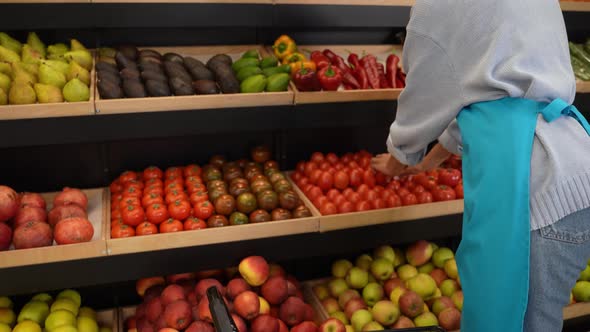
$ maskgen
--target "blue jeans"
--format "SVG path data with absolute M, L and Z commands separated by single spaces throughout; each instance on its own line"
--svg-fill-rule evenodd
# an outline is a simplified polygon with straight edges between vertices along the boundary
M 563 320 L 563 307 L 569 303 L 570 293 L 580 273 L 585 267 L 590 256 L 590 209 L 585 209 L 564 218 L 552 225 L 531 232 L 530 251 L 530 282 L 528 306 L 526 311 L 524 327 L 524 332 L 562 332 Z

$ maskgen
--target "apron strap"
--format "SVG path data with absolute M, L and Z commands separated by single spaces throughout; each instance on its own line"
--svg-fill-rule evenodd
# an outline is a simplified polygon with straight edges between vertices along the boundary
M 583 115 L 579 111 L 576 107 L 567 103 L 564 100 L 557 98 L 541 111 L 544 118 L 547 122 L 551 122 L 560 117 L 564 115 L 573 117 L 577 120 L 590 136 L 590 125 Z

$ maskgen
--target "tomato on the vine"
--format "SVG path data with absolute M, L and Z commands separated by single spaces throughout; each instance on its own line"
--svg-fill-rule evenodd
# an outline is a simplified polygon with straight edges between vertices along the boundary
M 343 190 L 342 193 L 344 196 L 345 197 L 348 199 L 351 194 L 355 192 L 354 191 L 352 188 L 347 188 Z
M 326 192 L 332 188 L 334 183 L 333 176 L 328 172 L 322 172 L 317 184 L 320 189 L 324 192 Z
M 401 197 L 402 198 L 407 195 L 412 193 L 406 188 L 402 187 L 397 190 L 397 195 Z
M 440 185 L 436 187 L 432 193 L 433 195 L 434 201 L 445 201 L 452 200 L 456 199 L 456 195 L 455 191 L 451 187 L 444 185 Z
M 312 202 L 317 209 L 318 207 L 318 209 L 323 205 L 328 202 L 330 202 L 328 198 L 322 195 L 313 200 Z
M 122 225 L 116 226 L 112 228 L 111 229 L 111 237 L 114 238 L 123 238 L 135 236 L 135 232 L 134 228 L 124 224 Z
M 336 189 L 331 189 L 326 192 L 326 196 L 329 200 L 333 202 L 335 197 L 341 195 L 339 191 Z
M 353 192 L 348 198 L 348 200 L 354 204 L 356 204 L 362 200 L 361 195 L 356 192 Z
M 188 217 L 190 218 L 186 219 L 183 225 L 184 230 L 194 230 L 203 229 L 207 228 L 207 225 L 205 221 L 197 218 L 195 217 Z
M 356 188 L 360 186 L 363 182 L 363 174 L 360 170 L 355 168 L 350 171 L 349 181 L 349 185 L 354 188 Z
M 331 201 L 338 206 L 340 206 L 342 203 L 347 201 L 347 200 L 344 196 L 340 194 L 333 199 Z
M 413 193 L 408 193 L 402 197 L 402 205 L 405 206 L 418 204 L 418 200 L 416 196 L 417 195 L 411 194 Z
M 324 161 L 324 157 L 323 153 L 319 152 L 314 152 L 311 157 L 311 161 L 317 164 L 319 164 Z
M 415 193 L 417 197 L 419 205 L 420 204 L 429 203 L 433 202 L 433 197 L 431 193 L 426 191 L 422 191 L 424 192 Z
M 341 170 L 337 171 L 334 175 L 334 187 L 341 190 L 348 188 L 350 180 L 350 179 L 347 173 Z
M 448 168 L 450 169 L 441 169 L 439 172 L 439 183 L 442 185 L 446 185 L 450 187 L 454 187 L 458 185 L 461 178 L 461 172 L 456 169 L 452 169 Z
M 159 229 L 160 233 L 163 233 L 178 232 L 183 230 L 183 223 L 178 220 L 171 218 L 169 218 L 169 219 L 163 222 L 159 225 Z
M 323 193 L 321 189 L 319 187 L 315 186 L 311 189 L 310 190 L 308 196 L 310 200 L 314 200 L 318 197 L 323 195 Z
M 129 205 L 121 209 L 121 216 L 125 224 L 130 226 L 135 227 L 145 220 L 145 213 L 143 209 L 140 205 Z
M 147 167 L 143 172 L 143 178 L 144 180 L 155 179 L 160 179 L 163 177 L 163 173 L 161 169 L 155 166 L 149 166 L 151 167 Z
M 214 208 L 211 202 L 209 201 L 202 201 L 204 202 L 200 202 L 194 206 L 194 210 L 193 212 L 194 216 L 200 219 L 205 220 L 209 219 L 213 214 L 214 210 Z
M 363 175 L 363 182 L 370 188 L 371 188 L 375 187 L 376 183 L 376 180 L 374 172 L 372 169 L 366 169 Z
M 310 177 L 313 171 L 317 169 L 318 169 L 318 167 L 316 163 L 312 162 L 307 162 L 305 165 L 304 170 L 304 174 L 308 177 Z
M 380 198 L 377 198 L 373 200 L 369 202 L 371 202 L 374 209 L 382 209 L 387 208 L 387 204 L 386 201 Z
M 311 183 L 315 185 L 318 185 L 321 175 L 322 177 L 323 171 L 319 169 L 316 169 L 312 171 L 309 177 Z
M 155 225 L 147 221 L 142 223 L 137 226 L 135 231 L 136 235 L 140 236 L 143 235 L 148 235 L 157 234 L 158 232 L 158 227 Z
M 330 164 L 334 165 L 338 163 L 339 159 L 337 155 L 334 153 L 329 153 L 325 156 L 325 160 L 327 160 Z
M 151 205 L 147 207 L 146 212 L 146 216 L 148 221 L 154 224 L 159 224 L 168 219 L 169 217 L 168 211 L 165 205 L 163 204 L 157 204 L 157 203 Z
M 191 207 L 189 202 L 185 200 L 177 200 L 172 203 L 168 205 L 168 209 L 170 217 L 174 219 L 180 220 L 184 220 L 190 216 L 191 212 Z

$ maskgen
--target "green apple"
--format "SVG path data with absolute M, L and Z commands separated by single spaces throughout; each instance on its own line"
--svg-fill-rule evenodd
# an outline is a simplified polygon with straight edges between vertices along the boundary
M 349 269 L 350 270 L 353 266 L 353 265 L 350 261 L 343 259 L 335 261 L 332 265 L 332 275 L 337 278 L 345 278 L 346 275 Z
M 399 305 L 399 299 L 407 290 L 406 288 L 402 287 L 397 287 L 391 292 L 390 297 L 390 299 L 393 304 L 398 305 Z
M 0 323 L 0 332 L 11 332 L 11 330 L 12 330 L 10 326 L 2 323 Z
M 32 321 L 38 324 L 42 324 L 45 320 L 49 313 L 49 307 L 47 303 L 39 301 L 29 301 L 22 309 L 18 316 L 17 321 L 19 323 L 24 322 L 22 321 L 28 320 Z
M 328 287 L 325 285 L 314 285 L 312 289 L 315 295 L 320 301 L 330 296 L 330 292 Z
M 348 289 L 348 285 L 344 279 L 340 278 L 335 278 L 329 282 L 328 287 L 332 296 L 337 298 L 339 295 Z
M 16 321 L 16 316 L 13 310 L 8 308 L 0 308 L 0 323 L 5 324 L 11 326 L 13 326 Z
M 440 285 L 441 294 L 444 296 L 451 297 L 452 294 L 459 290 L 459 286 L 457 282 L 455 280 L 449 279 L 445 279 Z
M 432 307 L 432 311 L 437 317 L 439 313 L 448 308 L 455 308 L 455 306 L 452 300 L 448 297 L 443 296 L 439 298 L 438 298 L 433 302 Z
M 578 281 L 575 285 L 572 291 L 574 297 L 577 302 L 590 302 L 590 282 L 588 281 Z
M 383 299 L 384 294 L 384 290 L 382 286 L 380 284 L 376 283 L 369 283 L 363 290 L 362 292 L 363 298 L 366 304 L 370 307 L 371 307 L 376 303 L 382 299 Z
M 373 306 L 372 311 L 373 317 L 375 321 L 383 325 L 388 326 L 392 325 L 399 318 L 400 312 L 398 308 L 395 304 L 388 300 L 383 300 L 378 302 Z
M 373 319 L 371 312 L 365 309 L 362 309 L 357 311 L 353 314 L 351 318 L 351 322 L 355 332 L 361 332 L 364 326 L 374 320 Z
M 443 296 L 441 291 L 440 288 L 437 287 L 435 292 L 431 298 L 431 299 L 435 299 L 440 297 Z
M 460 289 L 459 291 L 456 291 L 451 297 L 451 299 L 456 308 L 462 311 L 463 303 L 463 293 Z
M 380 331 L 384 330 L 384 327 L 380 324 L 377 322 L 373 321 L 368 323 L 362 328 L 362 330 L 363 332 Z
M 79 332 L 98 332 L 99 328 L 97 323 L 94 319 L 87 317 L 78 317 L 77 322 L 77 327 Z
M 455 259 L 449 259 L 445 261 L 444 266 L 444 270 L 447 275 L 452 279 L 458 279 L 458 272 L 457 265 Z
M 432 242 L 430 243 L 433 251 L 437 251 L 435 250 L 439 249 L 439 247 L 436 243 Z
M 352 325 L 347 325 L 345 326 L 346 330 L 345 332 L 355 332 L 355 331 Z
M 53 330 L 47 332 L 78 332 L 78 331 L 77 327 L 68 325 L 64 325 L 59 327 L 58 327 Z
M 68 298 L 57 298 L 53 303 L 51 306 L 51 312 L 63 309 L 67 310 L 71 312 L 76 316 L 77 316 L 79 311 L 79 307 L 75 302 Z
M 378 280 L 382 281 L 390 279 L 394 271 L 393 262 L 388 259 L 384 258 L 376 258 L 372 263 L 370 269 L 373 276 Z
M 349 324 L 349 322 L 347 317 L 344 312 L 340 311 L 338 311 L 331 314 L 330 313 L 330 318 L 335 318 L 339 320 L 344 324 Z
M 57 299 L 66 298 L 67 298 L 73 301 L 77 306 L 79 308 L 81 305 L 82 300 L 80 295 L 77 291 L 69 289 L 66 289 L 59 293 L 56 297 Z
M 41 328 L 39 324 L 33 321 L 29 320 L 25 320 L 21 322 L 20 322 L 16 325 L 12 331 L 13 332 L 42 332 Z
M 370 255 L 366 254 L 363 254 L 357 258 L 355 262 L 357 267 L 358 267 L 366 271 L 368 271 L 373 260 L 373 259 Z
M 397 272 L 399 278 L 405 281 L 410 279 L 416 276 L 418 273 L 417 269 L 413 266 L 408 264 L 401 265 L 403 266 L 398 267 Z
M 13 303 L 11 299 L 7 297 L 3 296 L 4 297 L 0 297 L 0 308 L 13 308 Z
M 93 319 L 96 320 L 96 313 L 92 308 L 88 307 L 81 307 L 79 310 L 78 317 L 88 317 Z
M 349 289 L 340 294 L 340 295 L 338 299 L 338 303 L 340 307 L 341 308 L 345 308 L 346 304 L 347 303 L 352 299 L 357 298 L 361 298 L 361 296 L 357 290 L 351 289 Z
M 357 267 L 352 267 L 348 272 L 346 276 L 346 281 L 348 285 L 352 288 L 357 289 L 361 289 L 365 287 L 368 283 L 368 272 L 365 270 L 361 268 Z
M 374 282 L 378 282 L 378 280 L 371 274 L 369 274 L 368 277 L 368 282 L 370 283 Z
M 578 281 L 590 281 L 590 266 L 586 266 L 586 267 L 581 273 L 578 279 Z
M 374 250 L 374 254 L 373 255 L 375 259 L 380 258 L 384 258 L 388 260 L 393 264 L 395 261 L 395 257 L 396 257 L 394 249 L 389 246 L 385 245 L 379 247 Z
M 53 299 L 52 296 L 46 293 L 41 293 L 36 295 L 30 300 L 45 302 L 49 304 L 51 303 Z
M 51 312 L 45 320 L 45 328 L 49 331 L 51 331 L 58 327 L 65 325 L 76 326 L 77 324 L 76 316 L 68 310 L 62 309 Z
M 438 320 L 436 316 L 433 313 L 429 312 L 425 312 L 414 318 L 414 323 L 416 327 L 421 327 L 438 326 Z
M 406 281 L 406 286 L 411 290 L 421 296 L 423 300 L 427 299 L 434 295 L 437 287 L 435 280 L 429 275 L 423 273 L 419 273 L 414 277 Z
M 454 254 L 452 250 L 446 247 L 442 247 L 436 250 L 435 250 L 433 254 L 432 261 L 436 267 L 441 268 L 443 268 L 446 261 L 454 258 Z
M 326 311 L 329 314 L 339 311 L 341 309 L 337 300 L 333 298 L 327 298 L 321 301 L 322 306 Z
M 406 264 L 405 254 L 403 252 L 400 248 L 394 248 L 395 259 L 394 260 L 394 267 L 396 268 L 401 265 Z
M 100 327 L 99 330 L 99 332 L 112 332 L 112 329 L 108 327 Z
M 423 265 L 422 265 L 417 269 L 419 273 L 423 273 L 428 274 L 433 271 L 435 267 L 433 263 L 430 262 Z

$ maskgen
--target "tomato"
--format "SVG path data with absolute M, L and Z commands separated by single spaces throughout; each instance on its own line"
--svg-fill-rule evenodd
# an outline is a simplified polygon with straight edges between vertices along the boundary
M 231 214 L 229 218 L 229 224 L 232 225 L 242 225 L 247 224 L 249 223 L 249 219 L 247 215 L 241 212 L 236 211 Z
M 163 173 L 161 169 L 155 166 L 151 166 L 146 168 L 143 172 L 143 180 L 146 181 L 150 179 L 160 179 L 163 177 Z
M 347 164 L 353 160 L 353 154 L 351 153 L 345 153 L 340 159 L 340 160 L 343 164 Z
M 111 196 L 111 207 L 118 207 L 119 202 L 123 200 L 123 195 L 122 193 L 118 193 Z
M 432 190 L 438 185 L 435 177 L 431 176 L 422 173 L 420 174 L 419 174 L 414 177 L 414 181 L 419 184 L 427 190 Z
M 132 171 L 126 171 L 122 173 L 119 178 L 119 182 L 124 185 L 126 183 L 132 180 L 137 180 L 138 178 L 138 174 Z
M 199 191 L 191 194 L 189 198 L 190 202 L 193 206 L 197 204 L 198 203 L 209 200 L 209 197 L 207 193 L 203 191 Z
M 397 195 L 403 198 L 405 196 L 411 193 L 410 192 L 408 189 L 404 188 L 401 188 L 397 190 Z
M 171 204 L 176 201 L 179 200 L 184 200 L 188 202 L 189 198 L 185 192 L 181 191 L 173 190 L 169 192 L 168 192 L 165 197 L 165 203 L 167 204 Z
M 312 201 L 315 207 L 319 209 L 321 206 L 330 201 L 329 200 L 327 197 L 323 196 L 320 196 L 318 197 Z
M 402 202 L 400 196 L 394 193 L 392 193 L 392 195 L 387 198 L 386 203 L 388 208 L 393 208 L 397 207 L 402 206 Z
M 249 180 L 250 182 L 254 182 L 258 180 L 262 180 L 266 182 L 270 182 L 266 176 L 264 174 L 260 173 L 254 173 L 249 176 Z
M 279 170 L 279 166 L 278 162 L 277 162 L 273 160 L 269 160 L 265 162 L 263 166 L 264 170 L 272 169 Z
M 267 211 L 260 209 L 252 212 L 249 217 L 250 222 L 254 223 L 265 222 L 271 221 L 272 219 L 271 215 Z
M 362 200 L 361 195 L 355 192 L 356 193 L 352 193 L 348 198 L 348 200 L 354 204 L 356 204 Z
M 323 172 L 319 169 L 314 169 L 309 177 L 310 182 L 315 185 L 317 185 Z
M 431 170 L 426 172 L 427 177 L 428 176 L 432 176 L 435 180 L 436 181 L 440 180 L 439 179 L 439 170 L 437 169 L 433 170 Z
M 251 183 L 250 186 L 251 189 L 254 194 L 257 194 L 264 191 L 273 189 L 272 185 L 267 180 L 263 179 L 258 179 Z
M 216 168 L 212 167 L 205 169 L 204 167 L 203 174 L 203 179 L 207 182 L 215 180 L 221 180 L 222 178 L 222 174 L 220 170 Z
M 131 237 L 135 236 L 135 232 L 134 228 L 127 225 L 119 225 L 121 226 L 116 226 L 112 228 L 111 229 L 111 237 L 114 238 L 122 238 Z
M 312 199 L 312 201 L 318 197 L 323 195 L 323 194 L 322 190 L 318 187 L 314 186 L 309 192 L 308 196 L 311 201 Z
M 257 146 L 251 150 L 251 156 L 252 160 L 258 163 L 263 163 L 267 161 L 271 158 L 271 153 L 270 149 L 266 146 Z
M 372 209 L 372 207 L 370 203 L 366 201 L 358 201 L 360 202 L 356 203 L 355 210 L 358 211 L 367 211 Z
M 183 225 L 183 229 L 186 230 L 195 230 L 208 228 L 206 222 L 200 219 L 193 217 L 188 217 L 190 218 L 186 219 Z
M 366 197 L 364 197 L 364 200 L 368 201 L 372 203 L 375 200 L 381 197 L 380 196 L 378 193 L 371 189 L 366 193 Z
M 234 179 L 238 178 L 242 178 L 244 176 L 241 169 L 239 167 L 235 166 L 236 167 L 230 167 L 225 171 L 223 175 L 224 179 L 226 182 L 230 182 Z
M 418 194 L 426 191 L 426 189 L 422 186 L 418 184 L 419 185 L 415 185 L 413 189 L 411 191 L 418 196 Z
M 457 199 L 461 199 L 464 198 L 463 188 L 463 184 L 461 180 L 460 182 L 454 189 L 456 193 L 456 197 Z
M 452 156 L 448 158 L 446 162 L 447 162 L 450 168 L 459 169 L 463 168 L 462 167 L 462 159 L 461 157 L 456 155 L 452 155 Z
M 361 168 L 365 169 L 369 169 L 370 167 L 371 161 L 371 157 L 365 156 L 366 157 L 362 157 L 359 161 L 359 165 L 360 163 Z
M 439 201 L 445 201 L 452 200 L 456 199 L 456 195 L 455 191 L 451 187 L 444 185 L 439 185 L 434 189 L 432 193 L 433 195 L 434 201 L 438 202 Z
M 280 180 L 278 180 L 278 181 L 274 183 L 273 188 L 277 193 L 280 193 L 294 189 L 292 187 L 292 186 L 288 180 L 284 179 Z
M 159 229 L 160 233 L 165 233 L 182 231 L 183 229 L 183 223 L 178 220 L 171 218 L 169 218 L 169 219 L 163 222 L 159 225 Z
M 383 185 L 387 184 L 388 180 L 387 176 L 384 174 L 380 172 L 376 172 L 375 177 L 376 179 L 376 183 L 379 185 Z
M 295 168 L 297 172 L 302 173 L 300 174 L 305 174 L 306 164 L 306 162 L 305 161 L 301 161 L 297 163 Z
M 339 204 L 337 204 L 337 207 L 338 213 L 342 214 L 345 213 L 355 212 L 355 208 L 354 204 L 348 201 L 344 201 Z
M 319 209 L 321 214 L 324 215 L 333 215 L 338 213 L 338 211 L 337 206 L 333 203 L 329 202 L 325 202 L 327 203 L 322 204 Z
M 121 209 L 121 216 L 125 224 L 130 226 L 135 227 L 141 223 L 145 220 L 145 213 L 142 207 L 138 205 L 129 205 Z
M 183 178 L 182 177 L 172 176 L 171 177 L 167 177 L 164 182 L 164 185 L 166 189 L 172 184 L 175 183 L 180 187 L 182 188 L 184 184 Z
M 377 194 L 381 195 L 385 190 L 385 188 L 379 185 L 378 185 L 373 188 L 373 189 Z
M 283 208 L 288 210 L 292 210 L 301 204 L 299 197 L 294 191 L 290 190 L 287 191 L 282 192 L 278 194 L 279 201 L 279 205 Z
M 166 169 L 165 174 L 164 173 L 165 178 L 175 177 L 178 178 L 182 178 L 183 176 L 183 169 L 179 167 L 170 167 Z
M 164 191 L 163 187 L 155 186 L 151 186 L 147 188 L 143 191 L 144 196 L 145 195 L 150 194 L 155 194 L 161 196 L 163 196 L 165 192 Z
M 325 160 L 327 160 L 330 164 L 335 165 L 339 160 L 338 156 L 334 153 L 329 153 L 325 156 Z
M 162 180 L 163 179 L 159 179 L 153 178 L 145 181 L 144 182 L 146 188 L 148 187 L 155 186 L 163 188 L 164 186 L 164 184 Z
M 352 188 L 347 188 L 343 190 L 342 193 L 344 196 L 345 197 L 348 199 L 351 194 L 355 192 L 354 191 Z
M 143 182 L 141 181 L 136 180 L 132 180 L 125 183 L 124 188 L 124 190 L 128 190 L 126 189 L 133 187 L 139 190 L 143 190 L 145 186 Z
M 235 182 L 237 183 L 232 183 L 232 184 L 229 189 L 229 192 L 232 196 L 236 197 L 244 193 L 250 192 L 250 187 L 247 183 L 239 182 Z
M 207 223 L 208 227 L 212 228 L 215 227 L 221 227 L 228 226 L 229 224 L 229 222 L 225 216 L 219 215 L 214 215 L 209 218 L 208 217 Z
M 209 181 L 207 184 L 207 188 L 210 192 L 211 191 L 217 188 L 227 189 L 227 183 L 221 180 L 212 180 L 214 181 Z
M 318 167 L 316 163 L 312 162 L 307 162 L 305 165 L 304 170 L 304 174 L 308 177 L 310 177 L 313 171 L 317 169 L 318 169 Z
M 233 212 L 235 211 L 236 205 L 235 199 L 231 195 L 225 194 L 217 198 L 214 203 L 216 213 L 226 216 L 228 216 Z
M 350 173 L 349 181 L 349 185 L 354 188 L 356 188 L 360 186 L 363 182 L 363 172 L 362 172 L 358 169 L 352 169 Z
M 309 196 L 310 190 L 315 187 L 311 184 L 305 184 L 302 189 L 302 191 L 303 191 L 305 195 Z
M 192 164 L 185 166 L 183 169 L 183 176 L 186 178 L 194 176 L 196 176 L 200 177 L 202 173 L 202 171 L 200 167 L 198 165 L 194 164 Z
M 433 202 L 433 197 L 431 193 L 426 191 L 422 191 L 424 192 L 415 193 L 417 197 L 419 205 L 420 204 L 429 203 Z
M 210 201 L 206 201 L 198 203 L 194 206 L 194 210 L 193 212 L 195 217 L 196 217 L 203 220 L 207 220 L 212 215 L 214 211 L 214 207 Z
M 122 209 L 126 208 L 129 205 L 140 206 L 141 204 L 141 200 L 137 197 L 124 197 L 119 203 L 119 208 Z
M 260 192 L 257 196 L 257 200 L 258 206 L 262 209 L 267 211 L 271 211 L 278 207 L 279 203 L 279 199 L 277 193 L 271 190 L 267 190 Z
M 357 188 L 356 192 L 364 198 L 367 194 L 369 190 L 369 188 L 366 184 L 362 184 Z
M 176 191 L 183 191 L 183 187 L 182 185 L 177 183 L 178 182 L 172 182 L 167 185 L 165 189 L 165 193 L 167 194 L 171 191 L 175 190 Z
M 331 189 L 326 193 L 326 197 L 331 201 L 334 201 L 334 198 L 341 195 L 339 191 L 336 189 Z
M 165 205 L 156 203 L 151 205 L 146 208 L 146 216 L 148 221 L 154 224 L 159 224 L 168 219 L 169 217 L 168 211 Z
M 132 186 L 127 189 L 123 191 L 123 197 L 136 197 L 141 198 L 142 196 L 142 190 L 137 188 L 133 186 Z
M 123 187 L 119 180 L 114 180 L 110 185 L 110 192 L 113 193 L 119 193 L 123 191 Z
M 308 184 L 310 183 L 308 178 L 305 177 L 301 179 L 297 182 L 298 186 L 303 187 Z
M 121 211 L 120 209 L 116 209 L 111 211 L 111 220 L 113 220 L 121 218 Z
M 146 235 L 157 234 L 158 232 L 158 227 L 153 224 L 149 222 L 143 222 L 137 226 L 135 232 L 137 236 Z
M 298 172 L 294 172 L 291 176 L 292 180 L 296 182 L 298 182 L 305 177 L 304 176 L 302 173 Z
M 454 187 L 458 185 L 460 180 L 461 180 L 461 173 L 459 170 L 450 168 L 448 169 L 443 169 L 439 171 L 439 183 L 443 185 L 446 185 L 450 187 Z
M 418 200 L 416 196 L 416 195 L 410 193 L 406 194 L 408 195 L 402 196 L 402 204 L 403 206 L 412 205 L 418 204 Z
M 375 187 L 376 183 L 376 180 L 374 171 L 372 169 L 368 169 L 364 171 L 363 176 L 363 183 L 370 187 L 371 188 Z
M 324 155 L 320 152 L 314 152 L 311 157 L 311 161 L 314 162 L 318 164 L 324 161 Z
M 333 199 L 331 201 L 338 206 L 340 206 L 342 203 L 347 201 L 347 198 L 340 194 Z
M 348 174 L 347 174 L 343 171 L 337 171 L 334 175 L 334 187 L 338 189 L 343 190 L 348 187 L 350 179 L 349 178 Z
M 345 166 L 341 163 L 339 162 L 335 164 L 334 167 L 335 169 L 339 171 L 342 170 L 344 171 L 345 170 Z
M 285 209 L 281 208 L 277 208 L 271 212 L 271 217 L 272 221 L 278 221 L 292 219 L 292 215 L 291 212 Z
M 351 169 L 358 169 L 360 170 L 361 168 L 359 164 L 356 161 L 352 161 L 348 163 L 348 167 Z
M 170 217 L 174 219 L 180 220 L 184 220 L 190 216 L 191 212 L 191 207 L 189 202 L 185 200 L 177 200 L 172 203 L 168 205 L 168 209 Z
M 186 186 L 186 192 L 187 192 L 189 196 L 194 193 L 203 192 L 207 193 L 207 189 L 203 184 L 199 183 L 194 183 L 196 184 L 190 184 Z
M 386 201 L 380 198 L 378 198 L 376 199 L 369 202 L 371 202 L 374 209 L 382 209 L 387 208 L 387 204 Z
M 329 162 L 325 161 L 324 161 L 319 164 L 319 169 L 323 171 L 327 171 L 331 168 L 331 164 Z
M 123 221 L 120 217 L 116 219 L 112 219 L 110 225 L 111 225 L 111 229 L 118 226 L 124 225 L 126 226 Z
M 257 206 L 257 200 L 256 196 L 251 193 L 247 192 L 243 192 L 237 196 L 236 203 L 236 207 L 238 211 L 243 213 L 248 214 L 256 210 Z
M 401 186 L 400 182 L 396 180 L 393 180 L 387 185 L 387 189 L 395 191 L 397 191 Z
M 387 203 L 388 198 L 392 195 L 394 194 L 394 192 L 388 189 L 386 190 L 384 190 L 380 195 L 381 199 L 385 200 Z

